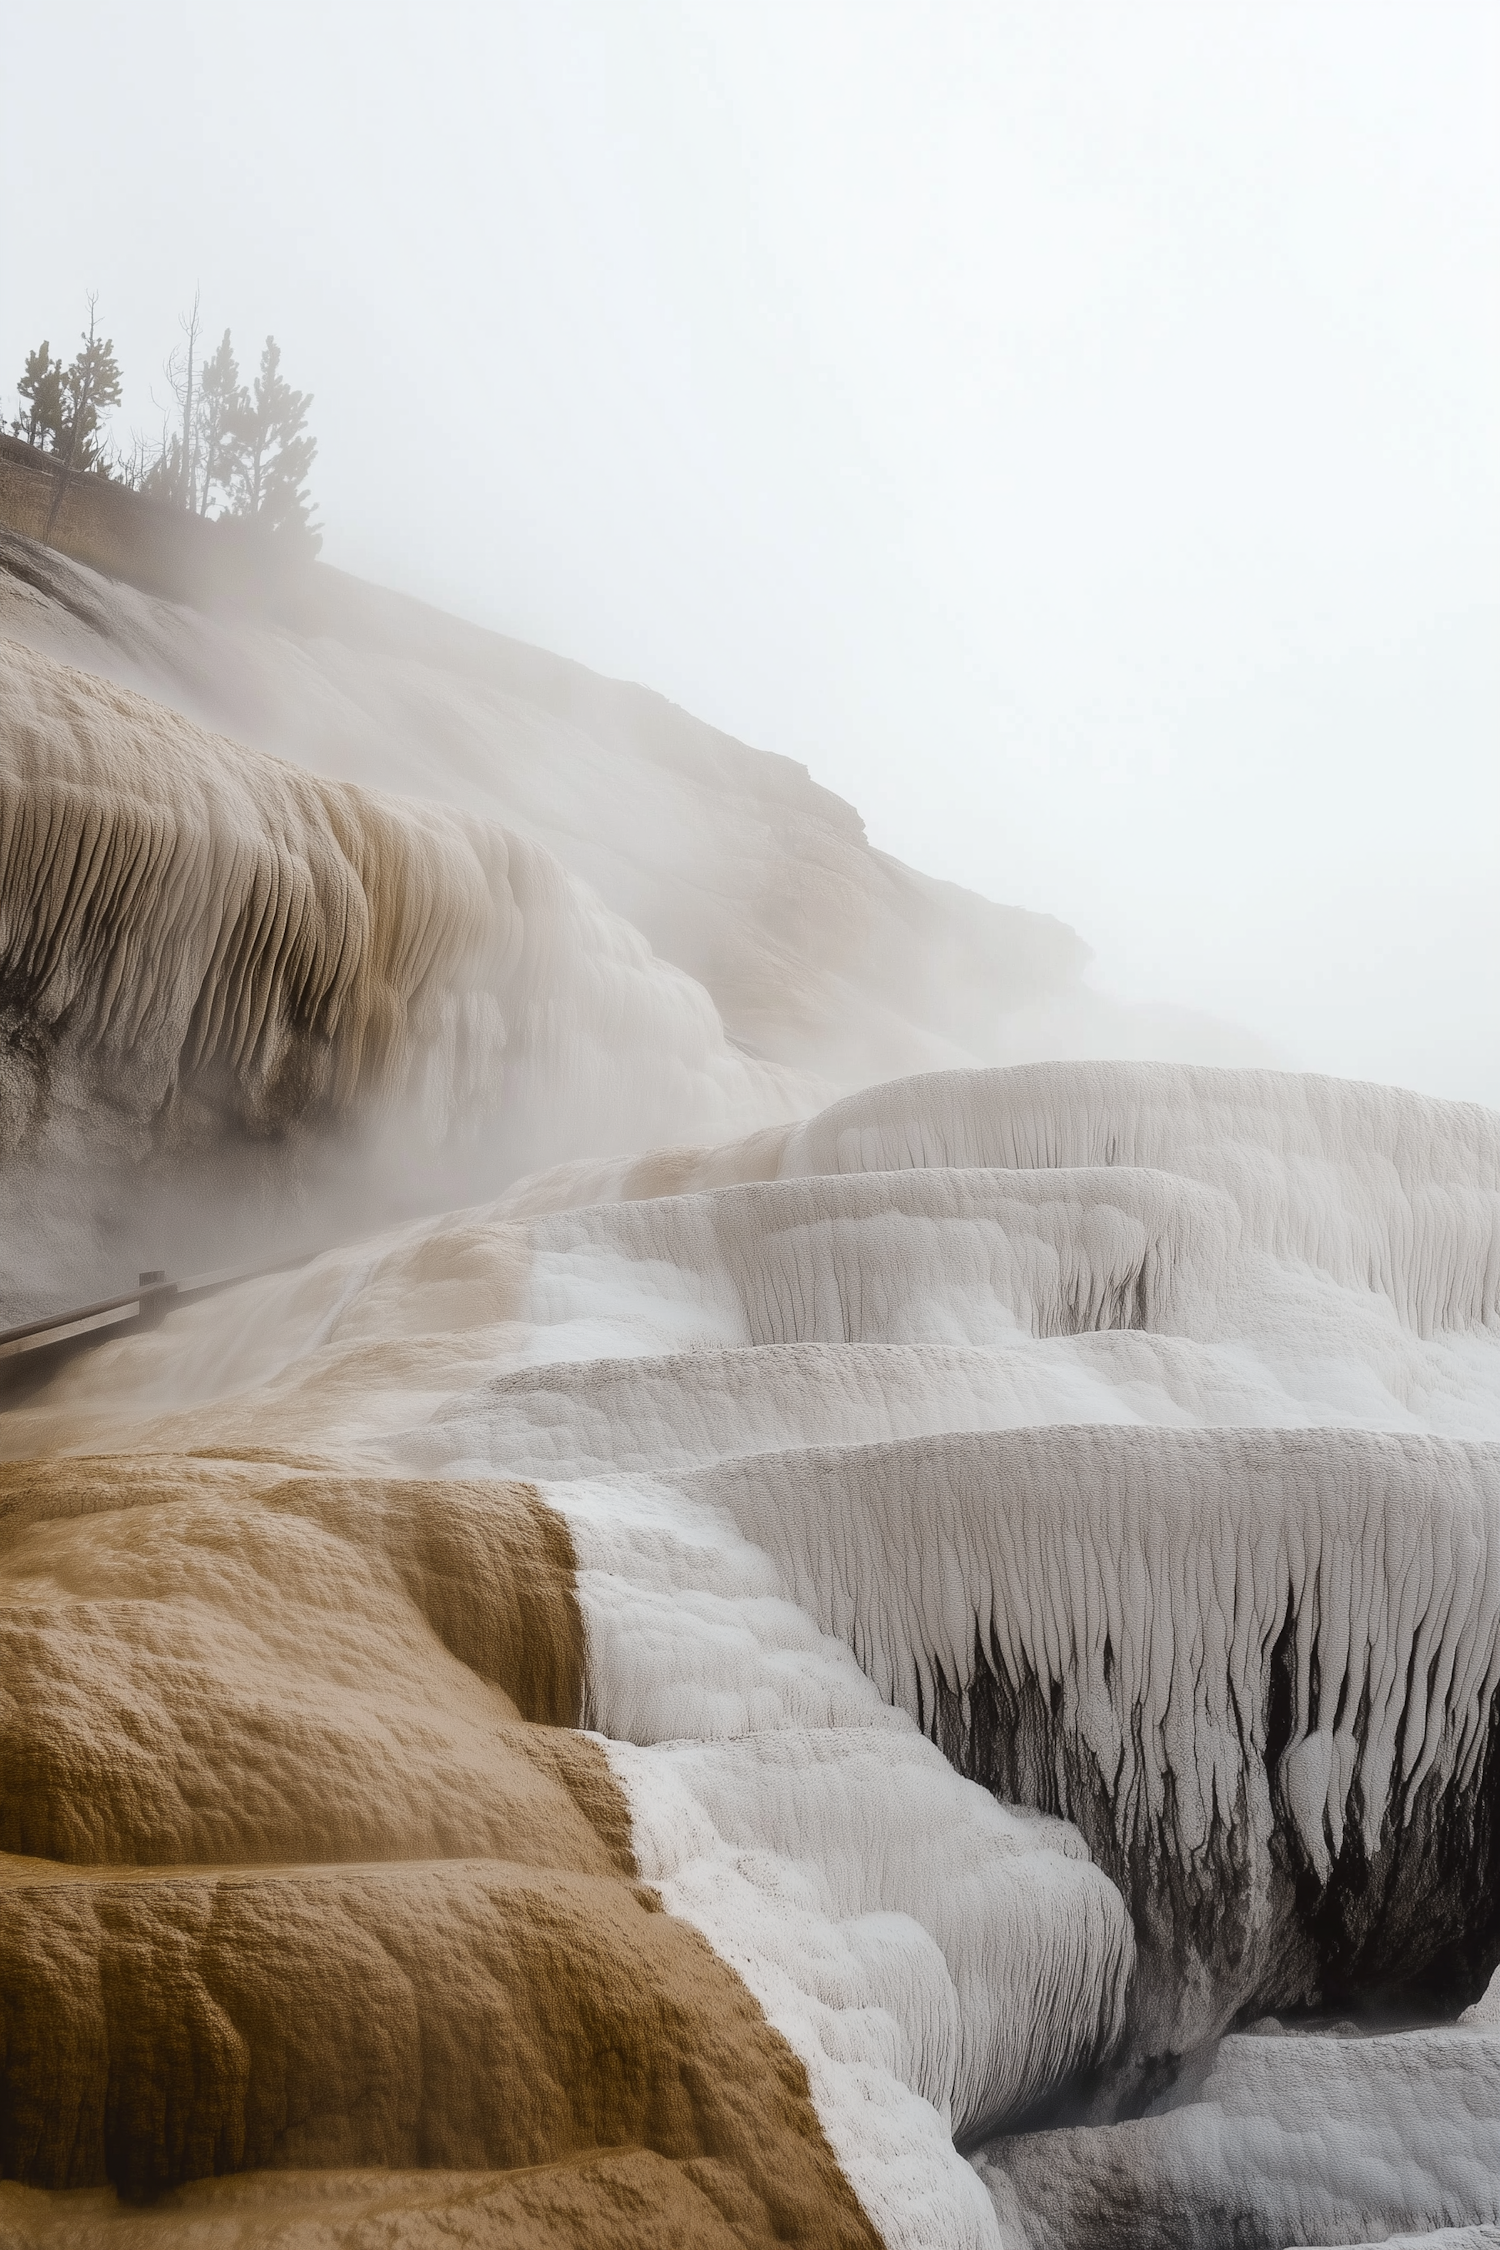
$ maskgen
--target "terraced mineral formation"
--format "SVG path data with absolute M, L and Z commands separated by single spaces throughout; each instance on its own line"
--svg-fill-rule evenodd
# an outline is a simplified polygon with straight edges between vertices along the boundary
M 745 1056 L 706 995 L 540 853 L 469 810 L 410 808 L 237 751 L 119 689 L 9 653 L 4 898 L 11 1182 L 92 1149 L 168 1182 L 255 1147 L 282 1185 L 367 1157 L 369 1120 L 516 1112 L 563 1160 L 445 1217 L 411 1217 L 81 1354 L 0 1419 L 0 2243 L 436 2250 L 439 2244 L 1058 2246 L 1333 2243 L 1498 2224 L 1496 1765 L 1500 1640 L 1500 1118 L 1391 1091 L 1260 1071 L 1084 1061 L 903 1076 L 795 1120 L 793 1064 Z

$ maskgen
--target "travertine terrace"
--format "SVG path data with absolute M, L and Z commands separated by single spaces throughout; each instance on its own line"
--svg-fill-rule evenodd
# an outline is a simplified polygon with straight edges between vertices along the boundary
M 36 1307 L 48 1272 L 102 1289 L 174 1228 L 173 1254 L 332 1245 L 78 1357 L 0 1414 L 0 2241 L 36 2246 L 829 2245 L 1025 2250 L 1368 2242 L 1500 2224 L 1497 1786 L 1500 1668 L 1500 1117 L 1395 1091 L 1275 1072 L 1089 998 L 1071 933 L 929 883 L 870 851 L 849 808 L 664 706 L 412 610 L 376 649 L 368 626 L 196 618 L 17 544 L 0 587 L 0 1149 L 14 1319 Z

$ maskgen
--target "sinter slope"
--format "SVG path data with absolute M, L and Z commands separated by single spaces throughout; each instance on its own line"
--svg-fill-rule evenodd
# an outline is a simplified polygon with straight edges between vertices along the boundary
M 414 1222 L 170 1316 L 158 1332 L 106 1345 L 0 1421 L 0 1630 L 3 1634 L 0 2219 L 23 2244 L 761 2243 L 1286 2245 L 1500 2221 L 1495 2035 L 1477 1999 L 1500 1951 L 1494 1823 L 1500 1576 L 1500 1119 L 1390 1091 L 1263 1073 L 1082 1062 L 903 1078 L 792 1124 L 789 1067 L 739 1054 L 683 970 L 598 932 L 626 927 L 563 874 L 519 892 L 520 845 L 475 810 L 411 808 L 220 745 L 144 702 L 19 652 L 8 658 L 13 815 L 11 1109 L 37 1172 L 108 1125 L 123 1174 L 254 1147 L 298 1177 L 380 1112 L 396 1149 L 454 1074 L 458 1015 L 498 1025 L 459 1108 L 518 1107 L 528 1132 L 598 1099 L 660 1103 L 669 1151 L 609 1143 L 476 1209 Z M 1375 1998 L 1429 2027 L 1372 2033 Z M 1359 2019 L 1302 2038 L 1309 2008 Z
M 214 731 L 331 778 L 437 801 L 530 838 L 707 993 L 732 1043 L 791 1075 L 804 1111 L 838 1092 L 918 1070 L 1064 1054 L 1153 1054 L 1223 1063 L 1260 1059 L 1246 1035 L 1168 1010 L 1128 1010 L 1103 1003 L 1079 982 L 1088 948 L 1054 918 L 1001 906 L 915 872 L 869 846 L 858 814 L 789 759 L 745 747 L 655 695 L 320 567 L 308 591 L 276 615 L 212 615 L 151 599 L 25 541 L 0 533 L 0 633 L 146 694 Z

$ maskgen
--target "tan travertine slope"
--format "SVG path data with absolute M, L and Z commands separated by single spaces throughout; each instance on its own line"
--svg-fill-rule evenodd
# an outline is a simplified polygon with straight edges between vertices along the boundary
M 0 2239 L 8 2250 L 264 2250 L 488 2250 L 504 2249 L 591 2250 L 738 2250 L 742 2240 L 685 2165 L 673 2163 L 646 2149 L 605 2151 L 562 2165 L 505 2173 L 422 2171 L 340 2171 L 259 2173 L 195 2182 L 137 2209 L 122 2205 L 111 2191 L 40 2192 L 0 2181 Z
M 530 1487 L 352 1477 L 317 1463 L 181 1455 L 23 1464 L 0 1484 L 0 1609 L 5 1695 L 0 1731 L 0 2164 L 9 2180 L 57 2190 L 110 2185 L 137 2202 L 196 2179 L 257 2168 L 549 2168 L 523 2179 L 407 2188 L 401 2241 L 445 2240 L 448 2205 L 520 2243 L 616 2243 L 647 2195 L 663 2224 L 708 2241 L 871 2244 L 875 2238 L 823 2140 L 801 2066 L 724 1962 L 635 1878 L 626 1803 L 597 1742 L 575 1730 L 585 1692 L 583 1635 L 567 1528 Z M 66 2201 L 0 2208 L 20 2240 L 74 2240 Z M 307 2225 L 322 2225 L 317 2186 L 292 2200 Z

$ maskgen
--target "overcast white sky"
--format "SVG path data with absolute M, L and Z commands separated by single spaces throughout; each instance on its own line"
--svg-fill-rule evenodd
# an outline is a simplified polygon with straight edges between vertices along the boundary
M 177 314 L 200 282 L 207 321 L 253 352 L 274 328 L 292 381 L 313 390 L 327 559 L 657 688 L 751 742 L 790 753 L 862 808 L 873 840 L 921 866 L 1070 920 L 1097 947 L 1099 983 L 1238 1017 L 1294 1062 L 1500 1102 L 1500 9 L 1495 0 L 984 0 L 489 0 L 483 5 L 81 3 L 8 13 L 0 57 L 0 372 L 5 410 L 27 345 L 75 337 L 91 286 L 131 378 L 126 420 L 148 430 Z

